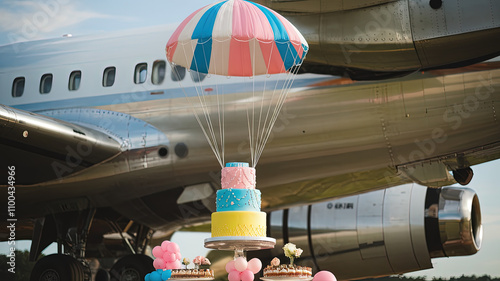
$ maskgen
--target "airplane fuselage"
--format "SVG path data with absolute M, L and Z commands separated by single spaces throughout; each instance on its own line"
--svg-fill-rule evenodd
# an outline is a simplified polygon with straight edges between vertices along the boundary
M 30 217 L 49 213 L 55 209 L 68 208 L 64 202 L 86 200 L 95 207 L 111 207 L 121 213 L 155 228 L 169 224 L 173 218 L 160 215 L 151 196 L 176 189 L 181 194 L 186 187 L 207 184 L 213 188 L 218 188 L 220 168 L 192 113 L 190 98 L 185 98 L 167 63 L 164 81 L 158 80 L 158 64 L 165 63 L 164 45 L 170 35 L 169 28 L 159 27 L 140 31 L 109 36 L 63 38 L 2 46 L 0 53 L 8 59 L 2 61 L 0 78 L 1 104 L 91 128 L 109 135 L 119 145 L 120 153 L 85 169 L 78 167 L 79 159 L 84 159 L 89 149 L 68 149 L 66 155 L 59 159 L 31 158 L 32 162 L 42 161 L 37 173 L 23 171 L 24 163 L 33 155 L 12 153 L 2 164 L 16 165 L 20 175 L 18 191 L 19 200 L 25 202 L 19 214 Z M 258 184 L 263 193 L 263 209 L 268 210 L 378 189 L 413 181 L 429 186 L 441 186 L 455 182 L 448 172 L 499 158 L 500 131 L 496 110 L 499 101 L 500 73 L 497 61 L 454 72 L 435 72 L 415 73 L 404 78 L 377 82 L 358 82 L 336 76 L 318 75 L 298 75 L 257 168 Z M 226 113 L 226 160 L 248 161 L 247 127 L 244 119 L 238 120 L 249 105 L 242 102 L 251 95 L 251 90 L 229 82 L 226 99 L 233 102 L 235 109 Z M 42 76 L 52 74 L 51 89 L 43 94 Z M 25 82 L 21 96 L 13 92 L 15 81 L 21 77 Z M 110 68 L 114 68 L 114 81 L 110 86 L 105 83 Z M 183 86 L 196 84 L 187 72 Z M 79 85 L 75 90 L 74 72 L 79 72 Z M 49 175 L 48 180 L 35 181 L 42 174 Z M 201 199 L 211 198 L 211 192 L 199 195 Z M 206 203 L 209 211 L 212 203 Z

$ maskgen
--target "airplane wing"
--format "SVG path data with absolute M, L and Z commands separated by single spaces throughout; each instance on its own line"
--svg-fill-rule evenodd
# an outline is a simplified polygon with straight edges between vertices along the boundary
M 95 165 L 115 156 L 121 152 L 120 142 L 110 134 L 89 126 L 79 125 L 34 113 L 12 108 L 4 105 L 0 105 L 0 150 L 3 154 L 0 160 L 1 166 L 15 166 L 18 173 L 17 184 L 28 185 L 58 179 L 68 175 L 76 173 L 88 167 Z M 28 171 L 38 171 L 24 175 Z

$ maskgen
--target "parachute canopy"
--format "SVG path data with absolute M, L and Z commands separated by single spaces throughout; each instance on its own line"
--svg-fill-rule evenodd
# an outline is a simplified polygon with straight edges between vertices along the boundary
M 255 167 L 271 135 L 271 131 L 274 125 L 308 49 L 307 43 L 298 30 L 282 16 L 263 6 L 244 0 L 227 0 L 203 7 L 192 14 L 184 20 L 172 35 L 166 46 L 166 54 L 172 68 L 172 74 L 179 74 L 186 69 L 191 73 L 193 83 L 182 86 L 182 75 L 177 75 L 180 86 L 192 108 L 194 115 L 202 130 L 220 165 L 224 167 L 226 151 L 232 159 L 243 157 L 242 143 L 248 142 L 249 158 L 242 159 Z M 241 137 L 248 133 L 247 141 Z M 229 150 L 225 149 L 227 143 Z
M 171 37 L 166 46 L 167 58 L 171 63 L 202 73 L 229 76 L 242 76 L 247 77 L 259 75 L 285 73 L 300 65 L 305 57 L 308 49 L 307 42 L 300 33 L 287 19 L 275 12 L 261 5 L 246 0 L 227 0 L 206 6 L 194 12 L 182 22 Z

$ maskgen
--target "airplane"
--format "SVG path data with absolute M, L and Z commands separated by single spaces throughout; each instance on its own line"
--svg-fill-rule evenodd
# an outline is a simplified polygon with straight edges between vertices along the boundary
M 432 267 L 431 258 L 473 254 L 480 249 L 482 231 L 479 199 L 475 192 L 467 188 L 446 187 L 457 182 L 465 186 L 473 177 L 471 166 L 500 158 L 500 135 L 495 107 L 499 98 L 499 61 L 495 59 L 500 49 L 496 37 L 499 32 L 499 4 L 492 0 L 481 6 L 468 1 L 334 1 L 305 0 L 301 1 L 258 1 L 286 14 L 310 42 L 310 52 L 295 82 L 257 168 L 258 187 L 263 193 L 262 209 L 268 213 L 268 233 L 280 243 L 293 242 L 305 249 L 303 262 L 318 270 L 331 270 L 341 280 L 398 274 Z M 186 71 L 172 72 L 166 61 L 165 44 L 173 31 L 166 26 L 91 36 L 76 36 L 16 43 L 0 47 L 0 137 L 1 165 L 11 173 L 15 201 L 1 197 L 3 207 L 13 205 L 11 218 L 2 212 L 2 231 L 14 222 L 14 232 L 2 232 L 0 239 L 5 242 L 14 233 L 16 239 L 32 239 L 31 259 L 36 260 L 43 249 L 53 242 L 58 243 L 58 253 L 39 259 L 32 273 L 32 280 L 82 280 L 91 278 L 87 259 L 96 258 L 102 264 L 94 280 L 142 280 L 144 275 L 152 270 L 152 259 L 146 255 L 150 243 L 181 229 L 208 223 L 215 206 L 215 192 L 220 184 L 220 169 L 191 111 L 189 99 L 179 90 L 178 79 L 189 87 L 202 83 L 202 76 Z M 226 141 L 226 159 L 241 159 L 246 144 L 231 136 Z M 228 97 L 240 102 L 248 98 L 249 90 L 228 80 Z M 233 136 L 246 134 L 246 129 L 235 125 L 227 128 Z M 335 28 L 340 28 L 346 40 L 335 41 Z M 374 33 L 358 33 L 374 27 Z M 9 192 L 11 183 L 1 186 Z M 270 249 L 267 256 L 278 255 Z

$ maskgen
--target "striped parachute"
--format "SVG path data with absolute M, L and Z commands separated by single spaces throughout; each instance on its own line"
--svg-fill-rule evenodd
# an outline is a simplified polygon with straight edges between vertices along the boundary
M 167 43 L 166 54 L 174 72 L 181 67 L 200 75 L 210 77 L 219 77 L 211 81 L 206 78 L 196 84 L 200 105 L 195 107 L 195 115 L 221 165 L 224 163 L 224 119 L 225 97 L 227 93 L 222 92 L 224 87 L 219 86 L 220 77 L 237 77 L 251 84 L 252 107 L 242 107 L 247 117 L 248 132 L 252 166 L 256 165 L 265 145 L 297 72 L 304 59 L 308 49 L 307 42 L 297 29 L 281 15 L 261 5 L 246 0 L 227 0 L 206 6 L 196 11 L 186 18 L 175 31 Z M 256 109 L 260 99 L 262 107 Z M 214 91 L 206 91 L 207 87 Z M 219 124 L 214 124 L 215 119 Z M 218 108 L 217 112 L 212 108 Z

